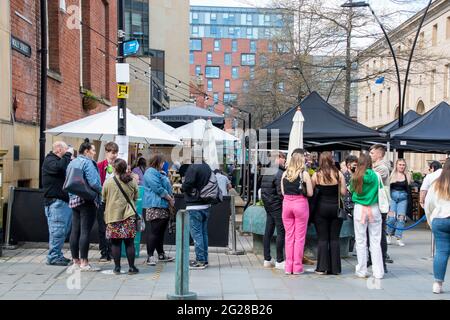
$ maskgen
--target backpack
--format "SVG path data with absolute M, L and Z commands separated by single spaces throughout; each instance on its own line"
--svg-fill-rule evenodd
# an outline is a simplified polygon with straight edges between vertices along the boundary
M 200 190 L 199 195 L 200 199 L 205 203 L 214 205 L 223 201 L 223 196 L 218 184 L 218 182 L 214 172 L 211 171 L 211 174 L 207 184 Z

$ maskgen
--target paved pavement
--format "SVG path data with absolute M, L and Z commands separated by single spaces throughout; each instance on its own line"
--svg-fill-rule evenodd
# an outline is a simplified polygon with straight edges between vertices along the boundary
M 226 255 L 226 248 L 210 248 L 210 265 L 206 270 L 190 270 L 190 290 L 197 293 L 199 299 L 266 299 L 299 299 L 303 300 L 330 299 L 363 300 L 384 299 L 393 300 L 402 299 L 411 300 L 450 299 L 450 284 L 444 284 L 444 294 L 434 295 L 431 290 L 433 280 L 430 254 L 430 231 L 424 228 L 406 232 L 405 240 L 406 247 L 389 246 L 389 252 L 395 263 L 389 265 L 389 272 L 380 284 L 381 289 L 373 289 L 378 285 L 354 277 L 353 273 L 356 260 L 354 256 L 343 260 L 343 274 L 339 276 L 321 276 L 308 272 L 300 276 L 286 275 L 280 270 L 262 268 L 262 257 L 251 253 L 252 241 L 251 236 L 239 236 L 238 249 L 244 249 L 247 253 L 241 256 Z M 141 257 L 137 259 L 137 265 L 141 272 L 137 275 L 131 276 L 125 274 L 118 276 L 101 272 L 89 273 L 82 273 L 78 284 L 76 275 L 68 274 L 65 267 L 46 266 L 45 261 L 46 251 L 45 244 L 27 244 L 15 250 L 4 250 L 4 256 L 0 258 L 0 299 L 19 299 L 44 300 L 48 299 L 91 300 L 129 299 L 134 300 L 165 299 L 167 294 L 174 292 L 175 270 L 175 263 L 166 263 L 151 267 L 144 265 L 145 247 L 141 248 Z M 90 256 L 92 264 L 106 270 L 112 270 L 113 263 L 98 263 L 99 254 L 97 249 L 91 249 Z M 165 249 L 173 256 L 175 248 L 169 246 Z M 122 268 L 127 270 L 126 259 L 122 259 Z M 66 247 L 66 256 L 70 258 L 70 253 Z

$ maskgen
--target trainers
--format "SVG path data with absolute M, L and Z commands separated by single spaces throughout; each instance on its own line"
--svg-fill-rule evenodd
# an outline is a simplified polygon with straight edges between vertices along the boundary
M 271 261 L 273 260 L 267 261 L 269 260 L 264 260 L 264 262 L 263 266 L 266 268 L 273 268 L 275 266 L 273 262 Z
M 121 268 L 120 266 L 116 266 L 115 268 L 114 266 L 113 274 L 118 275 L 122 274 L 121 273 Z
M 139 273 L 139 268 L 138 270 L 135 266 L 131 266 L 133 267 L 130 267 L 128 273 L 129 275 L 133 275 Z
M 168 256 L 165 254 L 163 254 L 158 256 L 158 261 L 163 262 L 171 262 L 175 260 L 175 258 L 173 257 Z
M 434 282 L 433 285 L 433 293 L 438 294 L 439 294 L 443 292 L 442 289 L 442 283 L 436 282 Z
M 397 238 L 397 245 L 401 247 L 405 246 L 405 243 L 401 240 L 403 239 Z
M 79 265 L 81 266 L 79 267 L 82 272 L 96 272 L 101 271 L 101 269 L 97 267 L 94 267 L 89 264 L 84 266 Z
M 146 263 L 147 265 L 152 266 L 156 266 L 156 258 L 153 256 L 151 256 L 147 258 Z
M 386 241 L 388 245 L 391 245 L 392 243 L 392 239 L 390 235 L 387 235 L 386 237 Z
M 314 271 L 315 274 L 322 275 L 326 275 L 327 273 L 328 272 Z
M 51 261 L 52 262 L 48 261 L 47 260 L 47 265 L 56 266 L 68 266 L 70 262 L 71 261 L 68 261 L 64 259 L 57 259 L 59 260 Z
M 189 267 L 189 269 L 195 270 L 196 269 L 204 269 L 208 266 L 203 262 L 195 261 L 191 261 Z
M 275 268 L 277 269 L 284 270 L 285 268 L 285 261 L 281 261 L 283 262 L 276 262 L 275 264 Z
M 368 278 L 369 276 L 366 272 L 365 274 L 356 272 L 355 275 L 356 277 L 361 278 Z

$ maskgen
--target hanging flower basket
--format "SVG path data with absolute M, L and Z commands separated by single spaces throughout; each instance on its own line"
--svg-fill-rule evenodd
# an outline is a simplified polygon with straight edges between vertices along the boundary
M 83 108 L 85 111 L 89 111 L 93 110 L 97 108 L 100 101 L 92 92 L 88 91 L 87 90 L 83 97 Z

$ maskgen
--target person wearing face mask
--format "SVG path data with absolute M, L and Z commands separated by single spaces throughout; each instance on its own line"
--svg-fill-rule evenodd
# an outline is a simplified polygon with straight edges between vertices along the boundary
M 345 180 L 347 188 L 347 190 L 350 185 L 351 179 L 356 170 L 357 166 L 358 159 L 355 155 L 350 155 L 346 157 L 345 162 L 345 169 L 346 169 L 343 173 Z M 349 216 L 353 216 L 353 212 L 354 204 L 352 200 L 352 196 L 350 192 L 346 192 L 346 193 L 343 200 L 344 202 L 344 206 Z

